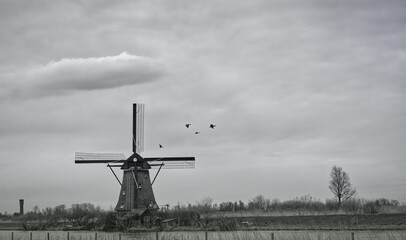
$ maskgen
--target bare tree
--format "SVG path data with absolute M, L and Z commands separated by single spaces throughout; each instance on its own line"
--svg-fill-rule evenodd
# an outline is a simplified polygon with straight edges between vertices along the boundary
M 197 204 L 197 210 L 203 215 L 204 221 L 204 228 L 206 228 L 207 227 L 209 223 L 209 219 L 210 219 L 214 209 L 213 208 L 213 199 L 209 197 L 205 197 L 203 200 L 196 202 Z
M 251 200 L 250 200 L 248 204 L 248 208 L 251 210 L 256 210 L 256 209 L 265 211 L 268 209 L 271 204 L 270 200 L 265 198 L 263 195 L 259 195 L 257 196 Z
M 343 201 L 345 201 L 349 199 L 355 195 L 356 194 L 356 190 L 352 185 L 350 181 L 350 179 L 348 175 L 341 167 L 333 166 L 330 175 L 331 178 L 329 188 L 336 197 L 338 202 L 338 207 L 340 207 Z

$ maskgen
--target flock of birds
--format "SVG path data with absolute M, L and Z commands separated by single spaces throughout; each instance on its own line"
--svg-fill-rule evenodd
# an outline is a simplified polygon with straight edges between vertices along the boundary
M 211 124 L 210 123 L 209 128 L 213 129 L 217 126 L 215 124 Z M 192 124 L 188 123 L 184 125 L 186 126 L 185 127 L 189 129 Z M 165 147 L 161 144 L 159 144 L 159 148 L 163 148 Z M 195 134 L 200 134 L 200 132 L 199 131 L 195 131 Z

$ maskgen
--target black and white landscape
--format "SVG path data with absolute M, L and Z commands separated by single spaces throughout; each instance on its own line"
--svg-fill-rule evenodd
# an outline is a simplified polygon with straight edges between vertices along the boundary
M 132 103 L 146 104 L 145 123 L 145 156 L 195 156 L 196 168 L 192 170 L 169 170 L 161 172 L 153 186 L 158 205 L 195 203 L 208 197 L 217 203 L 240 200 L 246 202 L 260 194 L 269 199 L 287 200 L 309 195 L 322 201 L 335 197 L 329 188 L 330 173 L 333 166 L 342 167 L 349 175 L 358 197 L 367 199 L 386 198 L 406 202 L 405 148 L 406 136 L 406 82 L 405 77 L 406 55 L 406 2 L 369 0 L 343 1 L 262 0 L 190 1 L 185 0 L 139 1 L 24 1 L 4 0 L 0 4 L 0 212 L 18 213 L 18 199 L 25 199 L 25 210 L 88 202 L 108 209 L 117 203 L 120 187 L 105 165 L 74 165 L 74 153 L 78 151 L 131 153 Z

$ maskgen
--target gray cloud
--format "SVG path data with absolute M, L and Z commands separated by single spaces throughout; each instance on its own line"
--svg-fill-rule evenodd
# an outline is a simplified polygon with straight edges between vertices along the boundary
M 25 98 L 23 97 L 41 97 L 45 96 L 65 94 L 69 92 L 118 88 L 122 86 L 139 84 L 154 81 L 160 78 L 164 72 L 162 63 L 156 60 L 145 57 L 135 56 L 124 52 L 119 55 L 95 58 L 80 58 L 62 59 L 59 61 L 49 63 L 43 66 L 39 66 L 13 73 L 2 74 L 3 81 L 2 96 Z

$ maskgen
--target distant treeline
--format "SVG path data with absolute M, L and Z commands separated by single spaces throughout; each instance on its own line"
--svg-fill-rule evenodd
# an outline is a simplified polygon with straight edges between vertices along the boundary
M 351 214 L 363 214 L 386 213 L 406 213 L 406 204 L 402 203 L 396 200 L 391 200 L 384 198 L 370 200 L 359 198 L 352 198 L 345 201 L 339 206 L 336 199 L 329 199 L 324 202 L 316 199 L 309 195 L 294 198 L 293 200 L 281 201 L 278 199 L 269 200 L 262 195 L 258 195 L 246 203 L 240 200 L 236 201 L 223 202 L 218 204 L 213 202 L 212 198 L 206 198 L 203 200 L 198 202 L 194 205 L 190 204 L 186 205 L 180 204 L 170 208 L 174 210 L 189 210 L 196 211 L 200 213 L 219 212 L 265 212 L 269 213 L 276 212 L 281 214 L 285 213 L 301 215 L 312 214 L 332 214 L 336 213 Z
M 95 205 L 90 203 L 84 203 L 80 204 L 72 204 L 70 208 L 68 208 L 63 204 L 53 208 L 47 207 L 41 210 L 38 206 L 34 206 L 33 210 L 29 211 L 22 215 L 18 213 L 10 214 L 5 213 L 0 215 L 0 219 L 12 219 L 24 222 L 23 228 L 27 230 L 39 230 L 51 227 L 67 226 L 72 227 L 82 227 L 86 226 L 86 229 L 95 229 L 96 225 L 102 225 L 105 221 L 105 220 L 112 211 L 106 211 Z
M 271 200 L 266 198 L 262 195 L 258 195 L 250 200 L 246 203 L 240 200 L 218 203 L 213 203 L 212 199 L 207 197 L 200 201 L 198 201 L 194 204 L 178 204 L 174 206 L 167 205 L 161 206 L 160 211 L 165 212 L 190 211 L 196 212 L 203 215 L 209 215 L 213 213 L 230 212 L 245 212 L 284 213 L 297 215 L 341 213 L 346 214 L 363 214 L 386 213 L 406 213 L 406 204 L 402 203 L 396 200 L 391 200 L 384 198 L 369 200 L 358 198 L 352 198 L 345 201 L 338 208 L 336 200 L 330 199 L 323 202 L 308 195 L 297 197 L 292 200 L 282 201 L 275 199 Z M 62 221 L 75 226 L 82 226 L 96 219 L 105 219 L 112 211 L 103 209 L 90 203 L 84 203 L 80 204 L 72 204 L 70 208 L 63 204 L 52 208 L 48 207 L 40 210 L 37 205 L 30 211 L 21 216 L 17 213 L 10 214 L 6 212 L 0 214 L 0 219 L 4 219 L 17 218 L 24 221 L 45 221 L 50 224 Z

